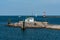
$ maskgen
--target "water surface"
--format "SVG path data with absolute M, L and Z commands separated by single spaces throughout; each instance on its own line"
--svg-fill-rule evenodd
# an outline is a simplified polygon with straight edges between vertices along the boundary
M 0 40 L 60 40 L 60 30 L 54 30 L 42 28 L 33 29 L 35 28 L 27 29 L 24 31 L 20 28 L 16 28 L 2 25 L 0 25 Z M 27 19 L 27 16 L 23 16 L 19 18 L 18 16 L 0 16 L 0 24 L 7 24 L 8 23 L 8 19 L 11 19 L 11 22 L 18 22 L 20 19 L 20 21 L 25 19 L 26 17 Z M 60 18 L 58 17 L 59 18 L 47 17 L 46 20 L 47 22 L 48 20 L 49 24 L 58 24 L 59 26 L 60 22 Z M 39 17 L 32 16 L 34 17 L 36 21 L 45 21 L 45 19 L 41 16 L 37 16 Z

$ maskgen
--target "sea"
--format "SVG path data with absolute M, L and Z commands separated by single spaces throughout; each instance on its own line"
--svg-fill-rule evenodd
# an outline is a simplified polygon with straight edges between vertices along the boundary
M 32 17 L 34 17 L 35 21 L 41 21 L 42 22 L 47 21 L 49 24 L 60 25 L 60 17 L 54 16 L 45 16 L 47 17 L 39 16 L 0 16 L 0 40 L 60 40 L 60 30 L 51 29 L 41 28 L 28 28 L 23 31 L 22 29 L 17 27 L 18 28 L 6 26 L 6 24 L 8 24 L 9 19 L 11 23 L 20 22 L 18 21 L 23 21 L 27 18 Z

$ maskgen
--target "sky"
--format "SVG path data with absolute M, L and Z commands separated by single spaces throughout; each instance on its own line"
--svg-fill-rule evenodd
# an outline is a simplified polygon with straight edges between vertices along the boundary
M 46 13 L 46 15 L 60 15 L 60 0 L 0 0 L 0 15 L 32 15 L 33 12 L 33 15 L 37 15 L 35 14 L 39 15 L 43 15 L 44 10 Z

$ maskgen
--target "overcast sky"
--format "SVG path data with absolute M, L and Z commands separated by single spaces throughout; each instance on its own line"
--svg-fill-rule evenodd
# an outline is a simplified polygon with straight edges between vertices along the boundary
M 60 0 L 0 0 L 0 15 L 32 15 L 33 12 L 33 15 L 37 14 L 38 15 L 42 15 L 44 10 L 45 12 L 46 10 L 46 14 L 49 15 L 60 15 Z

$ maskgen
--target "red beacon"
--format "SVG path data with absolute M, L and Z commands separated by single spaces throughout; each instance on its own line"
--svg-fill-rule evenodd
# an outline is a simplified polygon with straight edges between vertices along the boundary
M 43 15 L 43 17 L 46 17 L 46 12 L 44 10 Z

